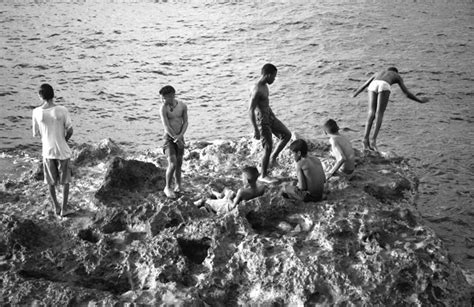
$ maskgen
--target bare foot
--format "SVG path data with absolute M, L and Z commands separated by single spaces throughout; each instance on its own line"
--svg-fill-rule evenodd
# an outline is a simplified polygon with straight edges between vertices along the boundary
M 276 168 L 280 167 L 280 165 L 276 159 L 271 159 L 269 166 L 271 168 Z
M 278 180 L 269 176 L 264 176 L 266 177 L 259 177 L 258 180 L 262 182 L 272 184 L 277 182 Z
M 373 149 L 370 146 L 369 140 L 368 139 L 364 139 L 363 142 L 363 150 L 366 151 L 370 151 Z
M 165 187 L 165 189 L 163 191 L 165 194 L 167 198 L 176 198 L 176 194 L 168 187 Z
M 177 186 L 174 188 L 174 192 L 180 193 L 181 191 L 182 193 L 182 189 L 181 186 Z
M 371 150 L 378 152 L 378 149 L 376 143 L 376 139 L 372 139 L 371 142 L 371 147 L 370 145 Z
M 61 206 L 57 205 L 53 206 L 55 207 L 55 215 L 59 217 L 61 217 L 63 213 L 63 210 Z

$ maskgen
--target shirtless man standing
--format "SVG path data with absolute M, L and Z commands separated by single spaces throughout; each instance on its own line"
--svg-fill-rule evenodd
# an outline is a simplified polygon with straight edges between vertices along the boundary
M 175 90 L 172 86 L 168 85 L 159 90 L 160 94 L 164 103 L 161 108 L 161 117 L 164 130 L 164 137 L 163 152 L 167 155 L 168 163 L 168 167 L 166 173 L 166 185 L 164 189 L 165 195 L 169 198 L 175 198 L 176 196 L 175 192 L 180 192 L 182 187 L 181 184 L 181 170 L 183 159 L 185 142 L 184 141 L 184 133 L 186 132 L 188 124 L 187 107 L 184 103 L 175 99 Z M 176 185 L 174 191 L 171 189 L 171 185 L 173 174 L 176 182 Z
M 401 77 L 398 72 L 397 68 L 393 67 L 390 67 L 386 70 L 375 74 L 360 87 L 356 91 L 353 96 L 354 98 L 368 86 L 369 105 L 363 145 L 364 150 L 373 150 L 377 151 L 376 141 L 382 122 L 384 113 L 388 103 L 391 90 L 391 85 L 398 84 L 406 96 L 408 98 L 420 103 L 424 103 L 428 101 L 426 98 L 420 99 L 410 92 L 406 87 Z M 376 123 L 374 133 L 370 143 L 369 140 L 370 133 L 374 118 L 376 119 Z
M 277 69 L 274 65 L 267 63 L 261 68 L 261 77 L 252 90 L 249 109 L 249 114 L 251 122 L 254 128 L 254 136 L 257 140 L 261 139 L 262 145 L 264 149 L 264 153 L 261 165 L 261 177 L 258 179 L 263 182 L 272 183 L 277 180 L 268 176 L 268 169 L 271 160 L 271 165 L 276 165 L 278 155 L 287 144 L 291 138 L 291 133 L 283 123 L 277 119 L 270 107 L 269 102 L 269 92 L 268 85 L 273 83 L 277 74 Z M 281 140 L 272 153 L 273 146 L 272 133 Z

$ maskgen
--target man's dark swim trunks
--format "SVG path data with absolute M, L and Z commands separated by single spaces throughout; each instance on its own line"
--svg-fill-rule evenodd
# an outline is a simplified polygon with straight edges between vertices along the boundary
M 174 142 L 174 139 L 167 134 L 164 135 L 163 152 L 168 156 L 183 156 L 184 154 L 184 143 L 180 143 Z
M 263 113 L 262 110 L 258 110 L 256 118 L 260 133 L 261 137 L 262 145 L 264 147 L 268 146 L 272 146 L 273 142 L 272 137 L 272 133 L 280 140 L 287 136 L 291 136 L 291 133 L 285 125 L 279 120 L 276 117 L 270 108 L 264 108 Z

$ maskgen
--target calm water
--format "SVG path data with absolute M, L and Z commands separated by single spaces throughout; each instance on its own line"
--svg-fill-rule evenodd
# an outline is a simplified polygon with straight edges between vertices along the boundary
M 249 136 L 252 132 L 246 111 L 250 87 L 259 74 L 260 67 L 266 62 L 273 62 L 279 69 L 277 80 L 271 87 L 271 102 L 275 112 L 290 129 L 307 137 L 324 139 L 319 125 L 327 117 L 335 118 L 342 127 L 353 129 L 346 133 L 359 149 L 366 116 L 366 93 L 353 100 L 350 93 L 376 71 L 393 65 L 398 67 L 409 89 L 432 100 L 427 104 L 420 105 L 405 98 L 397 86 L 393 92 L 379 137 L 380 150 L 391 150 L 409 158 L 421 180 L 418 207 L 427 221 L 445 241 L 454 257 L 468 273 L 474 274 L 473 187 L 474 178 L 473 151 L 473 51 L 474 5 L 472 1 L 398 1 L 376 6 L 373 1 L 321 1 L 316 4 L 303 1 L 256 1 L 187 1 L 179 3 L 152 3 L 148 1 L 76 1 L 72 4 L 43 1 L 39 4 L 14 1 L 0 3 L 0 70 L 0 150 L 15 148 L 33 152 L 39 150 L 39 140 L 31 137 L 31 110 L 40 103 L 36 94 L 39 83 L 48 82 L 54 86 L 59 103 L 69 107 L 75 129 L 74 141 L 93 143 L 109 136 L 132 151 L 158 147 L 162 130 L 159 115 L 159 89 L 166 84 L 174 84 L 180 99 L 188 103 L 190 124 L 186 138 L 193 140 Z

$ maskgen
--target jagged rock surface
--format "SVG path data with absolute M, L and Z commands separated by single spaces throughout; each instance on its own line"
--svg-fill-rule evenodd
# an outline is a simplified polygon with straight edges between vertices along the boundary
M 355 175 L 350 181 L 340 177 L 332 178 L 327 185 L 326 199 L 318 203 L 295 203 L 278 197 L 279 185 L 270 186 L 265 196 L 242 204 L 237 212 L 221 215 L 212 214 L 196 207 L 193 202 L 209 193 L 210 189 L 239 188 L 241 164 L 256 164 L 260 153 L 260 144 L 241 140 L 191 144 L 185 158 L 184 175 L 187 190 L 176 200 L 166 199 L 161 191 L 164 161 L 161 153 L 149 152 L 137 157 L 115 158 L 105 164 L 94 155 L 84 157 L 84 166 L 78 167 L 71 201 L 75 210 L 67 219 L 59 221 L 45 217 L 35 199 L 46 198 L 42 184 L 29 177 L 4 187 L 5 200 L 0 201 L 0 269 L 2 273 L 1 303 L 15 305 L 75 305 L 98 304 L 110 305 L 127 302 L 149 305 L 171 304 L 218 305 L 381 305 L 385 306 L 410 305 L 471 306 L 470 288 L 460 270 L 450 259 L 442 243 L 432 230 L 424 225 L 413 204 L 417 183 L 404 160 L 398 157 L 359 156 Z M 294 174 L 289 153 L 283 152 L 280 161 L 282 166 L 273 173 L 283 183 Z M 326 145 L 312 143 L 310 148 L 326 165 L 329 159 Z M 95 195 L 106 185 L 110 192 L 96 199 Z

